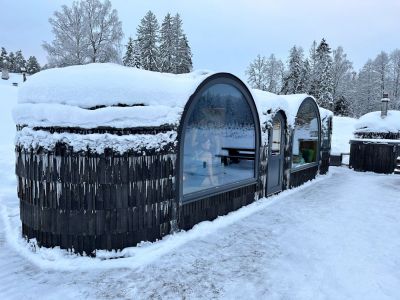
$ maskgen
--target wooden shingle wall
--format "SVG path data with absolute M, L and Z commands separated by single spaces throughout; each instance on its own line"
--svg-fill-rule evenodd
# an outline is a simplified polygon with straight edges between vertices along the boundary
M 120 249 L 134 245 L 144 240 L 153 241 L 162 237 L 170 232 L 170 207 L 175 198 L 175 167 L 176 155 L 172 153 L 154 153 L 144 156 L 140 154 L 128 153 L 121 155 L 110 150 L 102 154 L 98 154 L 87 151 L 76 153 L 63 144 L 57 144 L 53 151 L 16 148 L 16 173 L 18 177 L 18 195 L 20 199 L 21 219 L 23 226 L 23 234 L 28 238 L 37 238 L 39 244 L 47 247 L 58 246 L 89 254 L 96 249 Z

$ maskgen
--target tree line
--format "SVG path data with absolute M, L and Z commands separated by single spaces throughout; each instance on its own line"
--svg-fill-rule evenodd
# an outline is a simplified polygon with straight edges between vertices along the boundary
M 320 43 L 313 42 L 307 56 L 301 47 L 293 46 L 290 50 L 286 65 L 272 54 L 267 58 L 259 55 L 251 62 L 246 71 L 248 83 L 255 88 L 279 94 L 289 94 L 306 93 L 314 96 L 320 106 L 332 110 L 338 115 L 358 117 L 368 112 L 379 109 L 382 93 L 387 92 L 392 101 L 391 108 L 400 109 L 400 50 L 396 49 L 389 54 L 383 51 L 373 59 L 369 59 L 358 72 L 354 70 L 353 63 L 349 60 L 341 45 L 332 51 L 326 40 L 322 39 Z
M 140 22 L 140 24 L 137 29 L 136 39 L 130 37 L 127 45 L 125 54 L 123 58 L 123 65 L 146 69 L 147 70 L 164 72 L 177 74 L 190 72 L 193 69 L 191 48 L 182 27 L 183 21 L 178 13 L 173 18 L 170 13 L 166 15 L 160 27 L 156 17 L 150 10 Z
M 155 15 L 150 10 L 139 23 L 135 40 L 130 37 L 126 46 L 125 53 L 121 61 L 121 43 L 124 36 L 122 29 L 122 24 L 115 9 L 113 9 L 109 0 L 102 2 L 98 0 L 83 0 L 73 2 L 71 6 L 63 5 L 60 11 L 56 11 L 49 21 L 55 38 L 50 43 L 46 42 L 42 45 L 48 55 L 49 67 L 60 67 L 98 62 L 103 63 L 107 62 L 122 63 L 127 66 L 149 70 L 173 73 L 184 73 L 192 71 L 192 54 L 187 37 L 183 32 L 181 16 L 177 14 L 173 17 L 168 13 L 160 27 Z
M 26 60 L 21 50 L 15 52 L 8 52 L 5 47 L 1 47 L 0 58 L 0 72 L 3 68 L 7 68 L 9 72 L 14 73 L 21 73 L 24 68 L 28 74 L 33 74 L 39 72 L 41 69 L 41 67 L 37 60 L 35 56 L 31 56 Z

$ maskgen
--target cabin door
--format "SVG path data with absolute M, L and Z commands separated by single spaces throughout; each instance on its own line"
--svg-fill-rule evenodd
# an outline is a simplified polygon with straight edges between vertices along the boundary
M 278 113 L 273 120 L 273 126 L 269 140 L 268 160 L 267 177 L 267 195 L 279 192 L 282 190 L 283 173 L 284 151 L 284 128 L 285 122 L 282 114 Z

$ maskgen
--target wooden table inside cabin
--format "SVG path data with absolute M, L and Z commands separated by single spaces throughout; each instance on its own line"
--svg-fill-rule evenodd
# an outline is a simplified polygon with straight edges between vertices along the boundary
M 228 151 L 228 155 L 222 154 L 218 154 L 214 156 L 219 157 L 220 157 L 224 165 L 227 165 L 231 163 L 239 163 L 240 160 L 254 160 L 255 158 L 255 149 L 253 148 L 243 148 L 227 147 L 223 147 L 220 149 Z

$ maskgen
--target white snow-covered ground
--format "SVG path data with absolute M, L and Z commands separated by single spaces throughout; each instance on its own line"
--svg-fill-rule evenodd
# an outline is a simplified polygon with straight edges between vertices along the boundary
M 0 299 L 53 299 L 61 297 L 65 299 L 139 299 L 400 299 L 400 176 L 368 173 L 357 173 L 345 168 L 331 168 L 330 175 L 321 176 L 314 181 L 303 186 L 257 202 L 212 222 L 203 222 L 190 231 L 170 236 L 159 242 L 144 244 L 140 247 L 127 249 L 122 253 L 126 258 L 108 260 L 73 256 L 59 250 L 37 249 L 33 252 L 19 236 L 20 228 L 18 203 L 14 170 L 13 136 L 15 131 L 10 115 L 11 106 L 15 103 L 16 88 L 0 85 L 0 129 L 1 133 L 0 168 Z
M 333 116 L 332 141 L 332 146 L 331 153 L 335 155 L 340 155 L 340 153 L 350 153 L 350 146 L 349 141 L 354 138 L 353 132 L 355 131 L 355 125 L 358 120 L 353 118 L 347 117 L 343 117 Z
M 349 161 L 350 146 L 349 141 L 354 138 L 353 132 L 354 132 L 357 119 L 352 118 L 348 117 L 342 117 L 334 116 L 333 119 L 331 153 L 333 155 L 346 154 L 342 156 L 342 163 L 348 165 Z

